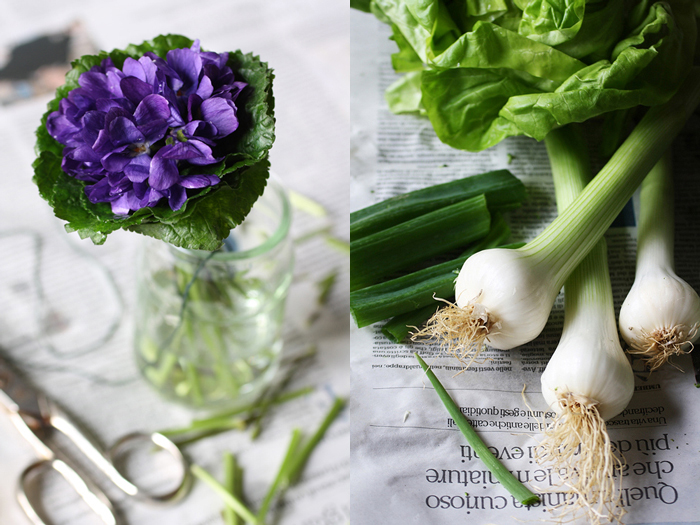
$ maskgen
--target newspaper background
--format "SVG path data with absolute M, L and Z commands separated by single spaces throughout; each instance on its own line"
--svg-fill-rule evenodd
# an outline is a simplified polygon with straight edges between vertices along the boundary
M 134 300 L 134 262 L 141 236 L 117 231 L 102 247 L 66 234 L 32 183 L 34 131 L 52 95 L 40 95 L 0 107 L 0 352 L 15 363 L 31 382 L 56 400 L 105 446 L 131 430 L 153 431 L 187 425 L 196 413 L 164 401 L 140 379 L 132 355 L 130 311 Z M 348 89 L 349 83 L 347 6 L 339 0 L 213 1 L 195 4 L 179 0 L 128 0 L 116 3 L 69 0 L 62 2 L 0 0 L 0 49 L 44 34 L 58 32 L 78 20 L 98 49 L 122 48 L 162 33 L 179 33 L 200 39 L 204 48 L 217 50 L 240 49 L 258 54 L 275 69 L 277 139 L 271 153 L 272 168 L 286 186 L 323 204 L 329 216 L 318 218 L 295 211 L 293 233 L 296 239 L 320 228 L 346 242 L 348 227 Z M 307 369 L 299 372 L 292 388 L 313 385 L 314 393 L 273 410 L 259 439 L 253 443 L 244 433 L 228 432 L 187 447 L 188 456 L 221 480 L 223 451 L 235 452 L 246 471 L 245 489 L 253 507 L 257 508 L 283 456 L 292 428 L 301 427 L 306 434 L 316 428 L 335 396 L 348 394 L 348 256 L 330 246 L 323 235 L 316 235 L 297 246 L 295 280 L 289 299 L 285 339 L 286 351 L 304 350 L 315 344 L 319 353 Z M 311 457 L 303 481 L 289 492 L 278 523 L 290 525 L 344 524 L 348 522 L 348 416 L 344 412 Z M 221 499 L 200 482 L 180 505 L 155 507 L 127 500 L 102 483 L 127 524 L 203 525 L 221 523 Z M 27 523 L 13 495 L 19 474 L 36 456 L 7 418 L 0 415 L 0 524 Z M 44 504 L 55 524 L 95 523 L 94 517 L 69 489 L 51 488 Z M 321 311 L 317 311 L 318 281 L 332 272 L 339 273 L 329 301 Z M 41 338 L 42 329 L 50 321 L 48 336 Z
M 561 293 L 543 333 L 531 343 L 509 351 L 487 350 L 486 361 L 457 376 L 459 364 L 428 346 L 391 344 L 380 332 L 381 323 L 360 330 L 351 325 L 351 502 L 353 522 L 397 524 L 506 523 L 551 520 L 550 510 L 560 499 L 558 494 L 546 495 L 540 505 L 524 508 L 499 486 L 469 448 L 420 371 L 411 352 L 418 349 L 462 408 L 491 449 L 518 477 L 537 492 L 552 487 L 552 469 L 539 467 L 533 460 L 537 424 L 548 409 L 541 396 L 539 377 L 558 341 L 563 323 L 563 300 Z M 557 215 L 550 172 L 544 144 L 522 137 L 511 138 L 491 149 L 477 153 L 460 152 L 440 143 L 426 118 L 390 114 L 383 99 L 384 88 L 397 78 L 391 69 L 390 54 L 396 50 L 388 27 L 366 13 L 351 12 L 351 211 L 400 193 L 493 169 L 508 168 L 525 183 L 530 196 L 525 205 L 508 216 L 513 241 L 530 240 Z M 700 435 L 700 410 L 692 400 L 697 394 L 689 356 L 674 361 L 682 371 L 669 366 L 649 376 L 635 360 L 636 393 L 626 411 L 608 423 L 611 438 L 625 454 L 627 466 L 623 474 L 623 504 L 627 512 L 624 523 L 697 523 L 700 510 L 698 478 Z M 698 122 L 695 118 L 675 144 L 676 190 L 676 258 L 678 274 L 698 290 L 700 283 L 697 201 L 700 190 L 697 182 Z M 636 239 L 634 207 L 629 204 L 606 236 L 616 305 L 618 309 L 634 278 Z M 526 400 L 520 394 L 527 385 Z

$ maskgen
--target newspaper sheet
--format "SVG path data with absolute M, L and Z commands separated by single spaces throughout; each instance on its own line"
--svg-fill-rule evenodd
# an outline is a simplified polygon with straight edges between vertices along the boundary
M 381 323 L 362 329 L 351 326 L 351 508 L 354 523 L 420 524 L 548 522 L 554 517 L 549 511 L 563 501 L 552 468 L 539 466 L 532 455 L 538 439 L 538 425 L 549 412 L 540 392 L 540 376 L 560 337 L 563 321 L 563 298 L 560 294 L 543 333 L 530 343 L 509 351 L 487 350 L 480 361 L 461 373 L 461 365 L 432 346 L 392 344 L 381 334 Z M 390 114 L 382 96 L 385 88 L 397 78 L 391 69 L 390 54 L 395 51 L 388 27 L 366 13 L 351 13 L 351 210 L 355 210 L 400 193 L 493 169 L 507 168 L 525 183 L 530 200 L 508 216 L 513 242 L 530 240 L 557 215 L 545 145 L 523 137 L 511 138 L 481 153 L 459 152 L 439 142 L 426 118 Z M 691 400 L 698 395 L 690 357 L 686 356 L 650 375 L 637 360 L 633 360 L 636 382 L 634 398 L 624 412 L 608 422 L 610 438 L 627 459 L 622 474 L 622 505 L 627 512 L 624 523 L 698 523 L 700 489 L 697 483 L 700 460 L 700 408 Z M 679 274 L 698 290 L 700 282 L 697 206 L 697 121 L 693 121 L 675 145 L 677 180 L 677 269 Z M 492 451 L 516 477 L 541 495 L 541 503 L 526 508 L 504 490 L 469 447 L 421 371 L 412 353 L 417 350 L 427 361 Z M 629 204 L 606 236 L 616 308 L 620 305 L 634 278 L 636 238 L 634 204 Z
M 119 4 L 96 2 L 2 2 L 0 49 L 58 31 L 78 20 L 96 49 L 122 48 L 162 33 L 179 33 L 200 39 L 204 49 L 249 51 L 260 55 L 275 71 L 277 140 L 270 155 L 274 173 L 286 187 L 320 203 L 328 214 L 318 217 L 295 209 L 293 224 L 296 252 L 295 277 L 288 303 L 285 331 L 285 356 L 315 347 L 318 353 L 305 370 L 297 371 L 291 389 L 312 385 L 313 392 L 270 411 L 259 438 L 253 442 L 245 432 L 229 431 L 185 447 L 189 458 L 222 480 L 224 451 L 235 453 L 246 472 L 244 486 L 251 507 L 257 509 L 282 460 L 293 428 L 300 428 L 307 437 L 317 427 L 335 397 L 348 395 L 348 257 L 338 246 L 348 241 L 348 87 L 349 83 L 347 6 L 339 1 L 216 1 L 199 4 L 153 0 L 126 1 Z M 166 402 L 140 378 L 133 356 L 131 313 L 135 299 L 135 256 L 142 239 L 136 234 L 116 231 L 101 247 L 67 234 L 32 182 L 34 132 L 51 96 L 26 85 L 12 84 L 5 100 L 13 102 L 0 108 L 0 351 L 36 386 L 53 398 L 102 444 L 109 445 L 128 432 L 178 428 L 205 414 Z M 337 419 L 311 457 L 301 481 L 287 492 L 283 505 L 271 513 L 281 525 L 345 524 L 349 522 L 349 420 L 346 411 Z M 210 488 L 199 482 L 182 502 L 172 506 L 153 506 L 129 499 L 98 477 L 97 482 L 113 499 L 124 524 L 214 525 L 221 522 L 222 501 Z M 5 415 L 0 413 L 0 524 L 28 523 L 15 499 L 17 479 L 24 468 L 38 459 Z M 52 523 L 76 525 L 95 522 L 95 517 L 70 489 L 52 479 L 41 497 Z M 318 308 L 319 281 L 335 273 L 336 279 L 324 308 Z

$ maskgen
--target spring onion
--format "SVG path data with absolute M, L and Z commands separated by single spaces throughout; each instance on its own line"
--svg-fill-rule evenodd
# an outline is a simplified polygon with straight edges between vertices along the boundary
M 420 327 L 424 325 L 432 316 L 437 311 L 438 305 L 432 300 L 429 305 L 396 316 L 389 320 L 382 328 L 382 333 L 391 341 L 398 344 L 402 342 L 410 335 L 416 339 L 420 338 Z M 446 300 L 454 300 L 453 282 L 457 272 L 454 272 L 450 277 L 451 288 Z M 514 249 L 522 247 L 525 243 L 514 243 L 500 246 L 501 248 Z M 438 292 L 434 292 L 434 297 L 438 297 L 442 298 Z
M 665 363 L 669 357 L 690 351 L 699 334 L 700 318 L 700 299 L 694 289 L 674 272 L 674 205 L 671 160 L 669 151 L 656 165 L 643 181 L 641 188 L 639 217 L 636 274 L 634 283 L 620 310 L 619 326 L 622 336 L 628 344 L 630 353 L 641 355 L 651 370 L 655 370 Z
M 602 519 L 618 520 L 621 510 L 618 506 L 620 477 L 615 475 L 622 463 L 615 454 L 604 422 L 620 413 L 627 405 L 634 392 L 634 374 L 618 339 L 612 291 L 608 268 L 605 240 L 601 239 L 568 278 L 564 284 L 565 316 L 561 339 L 541 378 L 542 392 L 547 404 L 558 414 L 544 432 L 545 436 L 538 449 L 538 460 L 542 463 L 552 463 L 571 499 L 562 507 L 564 515 L 572 515 L 582 509 L 587 511 L 589 523 L 599 524 Z M 551 164 L 558 210 L 561 214 L 583 189 L 590 177 L 590 164 L 585 144 L 570 125 L 551 132 L 545 140 Z
M 443 340 L 449 352 L 462 359 L 472 359 L 481 349 L 485 341 L 497 349 L 508 349 L 530 342 L 543 330 L 556 297 L 568 276 L 600 239 L 650 170 L 668 148 L 700 101 L 700 69 L 694 67 L 679 90 L 667 103 L 651 108 L 609 161 L 566 210 L 532 241 L 518 250 L 493 249 L 479 252 L 466 261 L 457 279 L 455 291 L 456 304 L 438 311 L 431 320 L 432 334 Z

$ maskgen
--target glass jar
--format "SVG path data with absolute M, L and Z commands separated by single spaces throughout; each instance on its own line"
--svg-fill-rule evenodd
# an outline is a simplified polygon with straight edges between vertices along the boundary
M 291 216 L 289 201 L 281 185 L 272 178 L 244 222 L 233 230 L 221 250 L 213 252 L 181 249 L 160 241 L 146 239 L 139 258 L 137 283 L 138 291 L 135 315 L 135 342 L 137 363 L 145 378 L 166 397 L 195 407 L 230 406 L 245 402 L 259 393 L 271 380 L 279 364 L 283 342 L 282 331 L 285 301 L 292 278 L 293 254 L 289 232 Z

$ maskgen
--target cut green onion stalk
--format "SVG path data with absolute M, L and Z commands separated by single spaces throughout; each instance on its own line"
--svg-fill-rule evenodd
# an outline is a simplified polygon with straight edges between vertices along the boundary
M 504 211 L 517 208 L 527 195 L 524 184 L 507 170 L 498 170 L 471 176 L 445 183 L 435 185 L 396 196 L 351 213 L 351 242 L 444 207 L 482 194 L 486 197 L 490 211 Z
M 560 506 L 564 516 L 571 516 L 583 510 L 588 513 L 588 523 L 597 524 L 602 520 L 619 521 L 622 510 L 619 506 L 619 479 L 620 459 L 616 456 L 607 432 L 605 421 L 620 413 L 627 405 L 634 392 L 634 374 L 618 339 L 612 291 L 608 268 L 605 241 L 601 239 L 568 278 L 565 284 L 565 318 L 561 339 L 541 378 L 542 392 L 547 404 L 558 414 L 545 430 L 544 438 L 537 450 L 537 460 L 543 464 L 552 463 L 570 500 Z M 549 132 L 545 140 L 551 164 L 559 214 L 563 212 L 583 189 L 590 178 L 590 163 L 584 141 L 571 126 Z
M 533 493 L 519 481 L 513 475 L 493 454 L 486 445 L 476 433 L 458 406 L 450 396 L 433 372 L 418 354 L 413 353 L 452 418 L 474 451 L 490 471 L 503 486 L 515 498 L 523 505 L 532 505 L 539 502 L 539 497 Z
M 700 324 L 700 299 L 694 289 L 674 272 L 674 206 L 671 155 L 669 151 L 655 166 L 644 180 L 641 187 L 638 233 L 637 262 L 635 281 L 620 310 L 619 323 L 620 332 L 630 348 L 629 353 L 642 355 L 651 371 L 659 368 L 672 356 L 689 352 L 698 336 L 698 328 Z
M 351 242 L 351 273 L 350 284 L 351 292 L 377 283 L 390 277 L 398 271 L 403 270 L 453 249 L 458 249 L 471 242 L 486 236 L 489 231 L 491 219 L 484 194 L 447 206 L 394 226 Z
M 353 291 L 350 296 L 350 311 L 359 328 L 363 327 L 388 318 L 414 311 L 419 308 L 431 306 L 434 314 L 435 306 L 434 297 L 447 297 L 453 295 L 455 275 L 468 257 L 481 250 L 501 246 L 510 235 L 510 229 L 500 213 L 495 213 L 492 218 L 490 231 L 487 236 L 475 243 L 457 258 L 387 281 Z
M 518 250 L 496 249 L 482 251 L 469 258 L 460 271 L 455 288 L 456 305 L 439 310 L 431 320 L 431 335 L 440 337 L 449 352 L 461 359 L 473 359 L 486 341 L 496 349 L 508 349 L 530 342 L 542 331 L 557 295 L 568 276 L 600 239 L 650 170 L 668 148 L 700 101 L 700 69 L 693 68 L 680 89 L 668 103 L 651 108 L 610 160 L 571 205 L 536 238 Z

